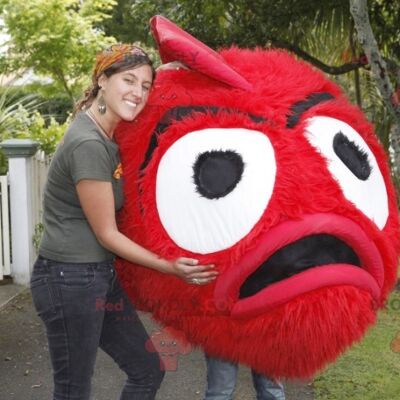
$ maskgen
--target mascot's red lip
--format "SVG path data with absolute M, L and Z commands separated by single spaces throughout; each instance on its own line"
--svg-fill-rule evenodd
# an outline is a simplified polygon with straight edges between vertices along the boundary
M 340 285 L 351 285 L 369 292 L 375 301 L 379 302 L 380 295 L 384 279 L 384 271 L 382 259 L 378 250 L 374 243 L 356 223 L 345 217 L 334 214 L 314 214 L 305 216 L 300 220 L 286 221 L 271 229 L 262 236 L 257 247 L 249 251 L 239 262 L 234 269 L 230 268 L 218 277 L 214 293 L 215 301 L 219 308 L 223 305 L 231 305 L 230 311 L 231 317 L 245 318 L 257 316 L 300 295 L 319 288 Z M 251 296 L 244 299 L 239 299 L 240 288 L 244 281 L 266 260 L 280 249 L 302 238 L 318 234 L 326 234 L 334 236 L 344 242 L 353 249 L 360 261 L 361 267 L 344 263 L 335 263 L 327 265 L 319 265 L 268 286 Z

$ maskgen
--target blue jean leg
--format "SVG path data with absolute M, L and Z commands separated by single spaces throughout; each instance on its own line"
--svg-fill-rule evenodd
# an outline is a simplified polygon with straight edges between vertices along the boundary
M 146 344 L 150 340 L 136 312 L 122 288 L 116 279 L 111 289 L 108 293 L 103 325 L 100 340 L 100 346 L 105 352 L 111 356 L 121 369 L 126 372 L 128 378 L 122 391 L 120 400 L 153 400 L 164 376 L 164 370 L 160 368 L 160 359 L 157 353 L 151 353 L 146 350 Z
M 148 337 L 135 311 L 126 298 L 115 277 L 115 272 L 112 263 L 80 264 L 65 264 L 39 258 L 35 264 L 31 280 L 31 290 L 34 304 L 39 315 L 45 324 L 53 370 L 54 388 L 53 400 L 90 400 L 91 382 L 98 348 L 101 344 L 127 374 L 128 380 L 121 395 L 121 400 L 153 400 L 163 376 L 158 355 L 145 352 L 143 343 L 147 341 Z M 125 316 L 124 323 L 116 326 L 114 322 L 117 312 L 121 307 L 121 301 L 126 303 L 121 311 Z M 144 374 L 137 374 L 137 370 L 150 371 L 151 379 L 142 379 Z M 115 330 L 123 329 L 126 333 L 121 333 Z
M 207 372 L 207 386 L 205 398 L 204 400 L 232 400 L 236 384 L 238 368 L 238 365 L 227 361 L 211 357 L 206 354 Z M 252 378 L 257 397 L 257 400 L 285 400 L 285 396 L 283 387 L 281 383 L 273 380 L 252 370 Z
M 233 394 L 235 389 L 238 369 L 237 365 L 221 359 L 211 357 L 205 354 L 207 369 L 207 386 L 204 400 L 229 400 L 233 399 Z
M 264 375 L 259 374 L 252 369 L 252 378 L 254 387 L 256 391 L 257 396 L 257 400 L 285 400 L 285 395 L 283 385 L 279 381 L 271 379 Z

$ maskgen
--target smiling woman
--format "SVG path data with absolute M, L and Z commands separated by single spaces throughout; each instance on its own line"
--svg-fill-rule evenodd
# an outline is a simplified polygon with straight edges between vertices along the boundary
M 97 62 L 92 75 L 92 86 L 86 91 L 84 96 L 76 106 L 75 113 L 81 110 L 86 111 L 95 123 L 107 137 L 112 138 L 117 124 L 122 120 L 131 121 L 138 115 L 145 105 L 155 75 L 155 71 L 150 60 L 144 51 L 138 47 L 127 45 L 114 45 L 97 56 Z
M 137 264 L 179 277 L 188 283 L 206 284 L 215 279 L 216 272 L 210 270 L 213 266 L 196 265 L 198 260 L 190 258 L 163 259 L 132 241 L 117 229 L 115 212 L 123 206 L 123 168 L 120 161 L 118 145 L 114 141 L 114 130 L 120 121 L 134 121 L 146 104 L 155 74 L 151 61 L 143 50 L 134 45 L 118 44 L 110 47 L 98 55 L 92 77 L 92 84 L 76 107 L 74 119 L 59 145 L 51 163 L 44 194 L 43 235 L 39 250 L 40 255 L 34 266 L 31 282 L 31 290 L 35 306 L 46 327 L 54 374 L 54 399 L 89 400 L 91 381 L 97 350 L 99 346 L 113 358 L 129 377 L 122 391 L 120 400 L 135 399 L 152 400 L 164 376 L 158 355 L 147 351 L 146 344 L 149 338 L 128 298 L 119 283 L 114 267 L 115 255 Z M 98 308 L 98 304 L 119 304 L 118 308 Z
M 114 129 L 120 120 L 132 121 L 140 112 L 143 108 L 148 96 L 152 82 L 152 69 L 147 65 L 142 65 L 125 71 L 115 73 L 111 75 L 102 74 L 98 81 L 100 89 L 101 95 L 97 100 L 97 107 L 93 104 L 88 110 L 96 122 L 104 121 L 107 135 L 112 138 Z M 106 103 L 109 110 L 109 112 L 105 118 Z M 100 109 L 99 106 L 99 99 L 100 101 Z

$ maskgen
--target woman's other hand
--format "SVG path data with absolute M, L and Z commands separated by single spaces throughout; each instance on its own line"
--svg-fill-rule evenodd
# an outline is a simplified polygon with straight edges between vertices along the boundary
M 177 70 L 181 69 L 188 70 L 189 68 L 185 65 L 179 61 L 173 61 L 168 63 L 160 65 L 156 70 L 157 72 L 165 70 Z

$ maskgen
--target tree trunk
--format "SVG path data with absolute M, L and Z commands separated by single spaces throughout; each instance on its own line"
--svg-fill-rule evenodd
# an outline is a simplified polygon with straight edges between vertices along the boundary
M 58 68 L 56 68 L 52 71 L 56 78 L 62 85 L 64 87 L 65 91 L 71 100 L 75 108 L 75 105 L 76 103 L 72 92 L 68 84 L 65 76 L 63 71 Z
M 353 17 L 358 35 L 359 41 L 363 49 L 371 67 L 371 71 L 386 106 L 394 117 L 394 124 L 391 130 L 391 144 L 393 151 L 393 155 L 392 159 L 393 165 L 393 172 L 396 178 L 400 175 L 400 105 L 395 101 L 394 90 L 388 76 L 386 63 L 381 56 L 378 48 L 377 43 L 370 24 L 367 6 L 367 0 L 350 0 L 350 11 Z
M 361 88 L 360 81 L 360 74 L 359 69 L 355 69 L 354 72 L 354 81 L 355 93 L 357 105 L 361 108 L 362 108 Z M 356 51 L 356 47 L 354 41 L 355 37 L 354 25 L 354 21 L 349 22 L 351 23 L 349 35 L 349 44 L 350 44 L 352 60 L 359 59 L 358 55 Z
M 393 168 L 392 168 L 394 176 L 394 181 L 396 186 L 396 190 L 399 201 L 400 201 L 400 142 L 399 125 L 394 123 L 391 130 L 390 137 L 391 138 L 390 143 L 394 153 L 392 158 L 393 160 Z

